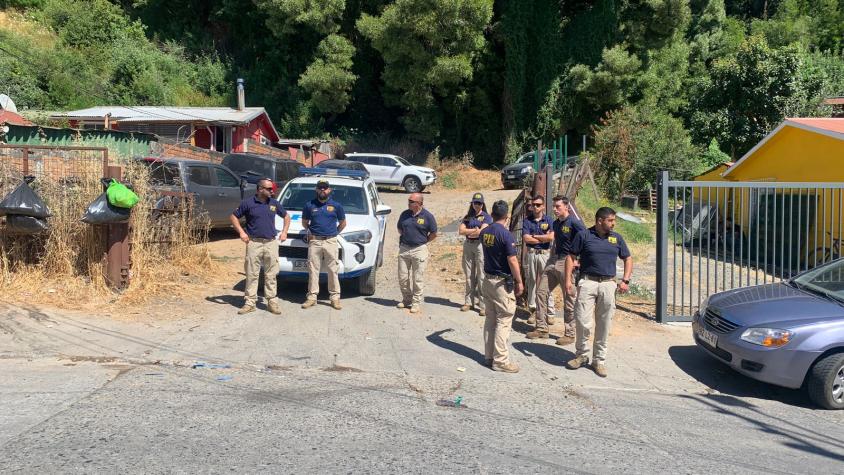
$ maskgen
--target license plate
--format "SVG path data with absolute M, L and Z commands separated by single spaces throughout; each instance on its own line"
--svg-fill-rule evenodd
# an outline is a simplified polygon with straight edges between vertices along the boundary
M 290 262 L 292 262 L 292 266 L 294 269 L 298 269 L 307 268 L 308 266 L 308 261 L 304 259 L 295 259 Z
M 717 346 L 718 336 L 712 332 L 707 330 L 701 326 L 697 326 L 696 332 L 699 338 L 706 343 L 715 349 Z

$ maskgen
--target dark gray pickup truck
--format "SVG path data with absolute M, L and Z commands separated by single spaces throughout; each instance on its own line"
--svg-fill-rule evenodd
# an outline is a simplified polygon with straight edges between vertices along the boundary
M 150 178 L 155 190 L 192 193 L 196 201 L 195 213 L 206 214 L 212 228 L 221 228 L 230 226 L 229 216 L 239 205 L 243 197 L 255 195 L 256 185 L 248 183 L 236 175 L 228 168 L 222 165 L 202 161 L 174 158 L 165 159 L 157 158 L 141 158 L 140 162 L 150 167 Z

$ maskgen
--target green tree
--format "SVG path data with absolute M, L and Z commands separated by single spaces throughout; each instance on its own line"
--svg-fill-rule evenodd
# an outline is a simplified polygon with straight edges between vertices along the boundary
M 355 52 L 354 46 L 344 37 L 334 34 L 330 34 L 319 43 L 315 60 L 299 78 L 298 84 L 308 94 L 313 105 L 321 114 L 335 114 L 343 112 L 350 102 L 350 91 L 354 84 L 356 77 L 351 71 L 353 63 L 352 59 Z
M 385 65 L 382 77 L 385 88 L 385 98 L 388 104 L 398 106 L 405 112 L 400 119 L 407 131 L 416 138 L 432 141 L 440 137 L 446 116 L 454 117 L 467 98 L 466 85 L 474 77 L 473 59 L 484 46 L 483 32 L 492 16 L 492 0 L 397 0 L 385 8 L 380 16 L 364 14 L 357 24 L 360 31 L 381 55 Z

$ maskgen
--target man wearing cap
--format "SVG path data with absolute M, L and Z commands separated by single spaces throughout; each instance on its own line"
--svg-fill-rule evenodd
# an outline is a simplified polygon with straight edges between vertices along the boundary
M 483 246 L 485 279 L 482 285 L 485 302 L 486 314 L 484 327 L 485 365 L 496 371 L 515 373 L 519 371 L 519 367 L 509 360 L 509 337 L 513 318 L 516 309 L 515 298 L 523 293 L 524 289 L 520 273 L 515 239 L 506 226 L 509 210 L 506 202 L 500 199 L 492 205 L 492 218 L 495 222 L 481 231 L 480 238 Z
M 480 316 L 485 316 L 485 307 L 482 295 L 483 267 L 483 253 L 479 237 L 481 231 L 493 222 L 486 210 L 483 194 L 475 193 L 472 197 L 469 209 L 459 225 L 458 234 L 466 238 L 463 245 L 462 267 L 465 279 L 464 304 L 460 310 L 465 312 L 472 309 L 475 301 L 477 301 L 477 308 Z
M 536 297 L 537 283 L 547 263 L 550 253 L 551 243 L 554 239 L 553 221 L 545 213 L 544 196 L 538 195 L 529 200 L 527 207 L 528 214 L 523 221 L 522 228 L 522 235 L 525 246 L 525 252 L 523 258 L 523 264 L 525 275 L 527 302 L 530 312 L 537 308 Z M 539 316 L 538 312 L 530 318 L 529 323 L 534 323 L 541 319 L 549 325 L 553 325 L 554 308 L 553 297 L 549 294 L 546 309 L 546 315 Z
M 254 311 L 256 307 L 258 281 L 262 265 L 265 273 L 265 283 L 264 292 L 268 311 L 275 314 L 281 313 L 277 297 L 277 285 L 279 242 L 286 240 L 291 218 L 278 201 L 272 198 L 273 185 L 271 180 L 265 178 L 258 181 L 255 196 L 243 200 L 230 217 L 230 222 L 246 246 L 245 269 L 246 278 L 244 295 L 246 304 L 237 312 L 242 315 Z M 280 234 L 275 226 L 275 216 L 284 218 L 283 229 Z M 240 223 L 240 218 L 245 218 L 246 226 L 245 231 Z
M 537 314 L 535 330 L 525 335 L 528 339 L 548 338 L 550 335 L 548 321 L 541 316 L 547 315 L 547 302 L 554 289 L 560 286 L 564 291 L 564 319 L 565 327 L 563 336 L 557 338 L 556 345 L 566 345 L 575 342 L 575 333 L 574 312 L 575 298 L 565 290 L 565 269 L 566 257 L 570 254 L 572 241 L 579 232 L 587 230 L 581 221 L 570 212 L 569 200 L 562 196 L 554 196 L 553 201 L 553 211 L 556 217 L 554 224 L 554 241 L 553 252 L 540 276 L 537 288 Z
M 307 231 L 306 238 L 308 245 L 308 266 L 309 272 L 307 300 L 302 304 L 302 308 L 306 309 L 315 305 L 319 291 L 319 283 L 320 271 L 323 266 L 327 269 L 327 282 L 331 306 L 337 310 L 341 310 L 340 297 L 340 288 L 338 271 L 339 265 L 339 243 L 336 236 L 346 227 L 346 219 L 344 210 L 341 204 L 330 198 L 331 190 L 327 180 L 318 180 L 316 187 L 316 198 L 306 203 L 302 213 L 302 226 Z
M 398 258 L 398 272 L 399 284 L 402 295 L 402 301 L 396 306 L 400 308 L 410 307 L 410 313 L 418 313 L 421 307 L 424 284 L 424 274 L 429 253 L 427 244 L 435 239 L 437 235 L 437 224 L 433 215 L 423 207 L 423 197 L 422 193 L 414 193 L 409 196 L 407 209 L 398 217 L 397 228 L 400 235 L 400 246 Z
M 576 295 L 575 310 L 576 332 L 576 357 L 566 363 L 569 369 L 576 369 L 589 363 L 589 340 L 592 332 L 593 312 L 595 322 L 594 355 L 592 369 L 599 377 L 607 377 L 605 362 L 610 325 L 615 309 L 615 292 L 627 293 L 633 265 L 631 254 L 623 238 L 617 233 L 613 231 L 617 213 L 609 207 L 598 208 L 595 217 L 596 225 L 579 233 L 573 238 L 570 253 L 566 258 L 566 289 L 572 295 Z M 572 278 L 575 255 L 580 257 L 580 278 L 576 291 Z M 618 258 L 624 262 L 623 279 L 616 284 L 616 265 Z

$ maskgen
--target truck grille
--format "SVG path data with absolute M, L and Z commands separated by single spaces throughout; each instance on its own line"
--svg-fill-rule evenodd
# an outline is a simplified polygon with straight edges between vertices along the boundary
M 707 309 L 703 318 L 707 325 L 716 332 L 722 334 L 729 333 L 740 326 L 718 315 L 710 309 Z

